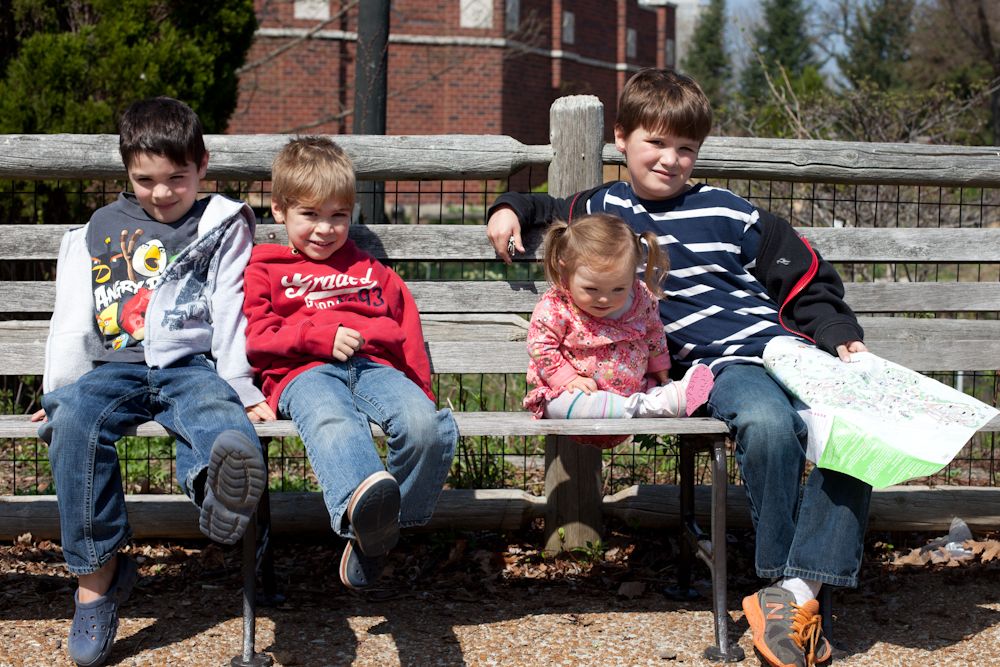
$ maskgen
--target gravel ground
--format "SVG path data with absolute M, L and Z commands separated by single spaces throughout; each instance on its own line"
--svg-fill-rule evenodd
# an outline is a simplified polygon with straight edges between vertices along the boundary
M 278 543 L 277 569 L 286 603 L 259 611 L 256 646 L 273 657 L 276 665 L 424 666 L 429 665 L 709 665 L 700 654 L 713 638 L 708 599 L 687 603 L 672 602 L 659 592 L 672 579 L 672 538 L 615 533 L 603 552 L 548 560 L 534 550 L 535 536 L 460 535 L 411 536 L 393 553 L 382 590 L 363 595 L 347 592 L 336 579 L 340 543 Z M 899 566 L 890 563 L 906 550 L 882 542 L 871 544 L 860 590 L 838 592 L 834 598 L 834 640 L 845 652 L 835 662 L 844 665 L 1000 665 L 1000 568 L 996 560 Z M 139 543 L 129 549 L 140 562 L 142 579 L 124 609 L 111 665 L 225 665 L 242 651 L 238 552 L 200 544 Z M 72 581 L 66 575 L 57 545 L 25 539 L 0 547 L 0 666 L 69 665 L 64 646 L 71 610 Z M 738 600 L 760 583 L 748 573 L 750 536 L 737 536 L 730 553 L 730 630 L 748 656 L 744 664 L 757 665 Z M 909 536 L 897 541 L 920 544 L 920 537 Z M 697 583 L 707 593 L 708 581 Z

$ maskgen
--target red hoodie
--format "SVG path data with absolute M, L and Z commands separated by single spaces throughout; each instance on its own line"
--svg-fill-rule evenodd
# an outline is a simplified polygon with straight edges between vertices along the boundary
M 430 384 L 430 370 L 416 304 L 402 279 L 393 271 L 359 249 L 350 239 L 325 262 L 312 261 L 284 246 L 268 244 L 255 246 L 245 273 L 245 297 L 243 309 L 248 321 L 246 333 L 248 358 L 261 382 L 268 404 L 277 412 L 278 399 L 285 386 L 297 375 L 315 366 L 333 361 L 332 352 L 337 328 L 345 326 L 361 332 L 365 344 L 356 354 L 402 371 L 433 400 Z

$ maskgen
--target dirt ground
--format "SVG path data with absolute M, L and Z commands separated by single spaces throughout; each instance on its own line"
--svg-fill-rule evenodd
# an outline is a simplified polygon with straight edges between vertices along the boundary
M 258 611 L 257 648 L 273 657 L 276 665 L 323 666 L 532 665 L 708 665 L 701 653 L 712 640 L 712 620 L 707 597 L 686 603 L 669 600 L 661 590 L 672 582 L 675 541 L 665 533 L 612 533 L 606 545 L 574 557 L 544 558 L 537 552 L 538 535 L 444 534 L 407 536 L 394 553 L 381 589 L 364 595 L 345 591 L 335 573 L 343 544 L 332 538 L 327 543 L 278 542 L 276 569 L 285 603 Z M 835 662 L 845 665 L 1000 665 L 1000 560 L 984 550 L 964 562 L 919 563 L 910 550 L 927 542 L 928 535 L 884 535 L 870 541 L 861 589 L 834 595 L 834 643 L 844 650 Z M 129 550 L 140 562 L 141 580 L 123 611 L 118 638 L 109 665 L 226 665 L 241 652 L 239 551 L 198 543 L 156 543 L 136 543 Z M 70 665 L 64 646 L 72 605 L 73 583 L 64 570 L 58 545 L 24 539 L 0 547 L 0 666 Z M 738 601 L 761 584 L 752 574 L 751 535 L 737 534 L 730 546 L 730 634 L 747 653 L 746 665 L 757 664 Z M 700 579 L 696 587 L 708 594 L 709 581 Z

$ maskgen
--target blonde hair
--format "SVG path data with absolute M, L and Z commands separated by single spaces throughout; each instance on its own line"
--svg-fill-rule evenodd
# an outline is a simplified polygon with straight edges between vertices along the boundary
M 672 70 L 647 68 L 637 71 L 626 83 L 619 99 L 616 117 L 616 125 L 626 137 L 638 127 L 654 133 L 665 133 L 702 143 L 711 131 L 712 123 L 712 112 L 711 103 L 697 82 L 692 78 Z
M 272 163 L 272 178 L 271 195 L 274 205 L 281 209 L 300 204 L 314 204 L 333 199 L 349 207 L 354 207 L 356 182 L 352 163 L 341 147 L 327 137 L 307 136 L 290 140 L 279 152 Z
M 661 298 L 664 294 L 661 286 L 669 271 L 669 256 L 660 249 L 655 234 L 649 231 L 639 234 L 635 233 L 620 217 L 605 213 L 594 213 L 576 218 L 570 223 L 558 221 L 551 224 L 544 238 L 544 251 L 543 264 L 546 276 L 550 283 L 564 287 L 568 285 L 569 279 L 580 265 L 595 269 L 621 266 L 621 262 L 631 262 L 634 271 L 644 262 L 645 284 L 656 297 Z

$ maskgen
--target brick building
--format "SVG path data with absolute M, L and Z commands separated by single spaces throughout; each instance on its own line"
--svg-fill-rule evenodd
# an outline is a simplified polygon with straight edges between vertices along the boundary
M 674 7 L 659 0 L 656 6 L 635 0 L 394 0 L 391 6 L 388 71 L 387 134 L 505 134 L 529 144 L 548 144 L 548 109 L 553 100 L 565 94 L 594 94 L 605 103 L 607 137 L 610 141 L 616 98 L 630 72 L 643 66 L 673 66 L 675 58 Z M 356 4 L 341 0 L 256 0 L 259 28 L 241 77 L 239 102 L 227 130 L 231 133 L 350 133 L 352 124 L 350 113 L 358 43 Z

